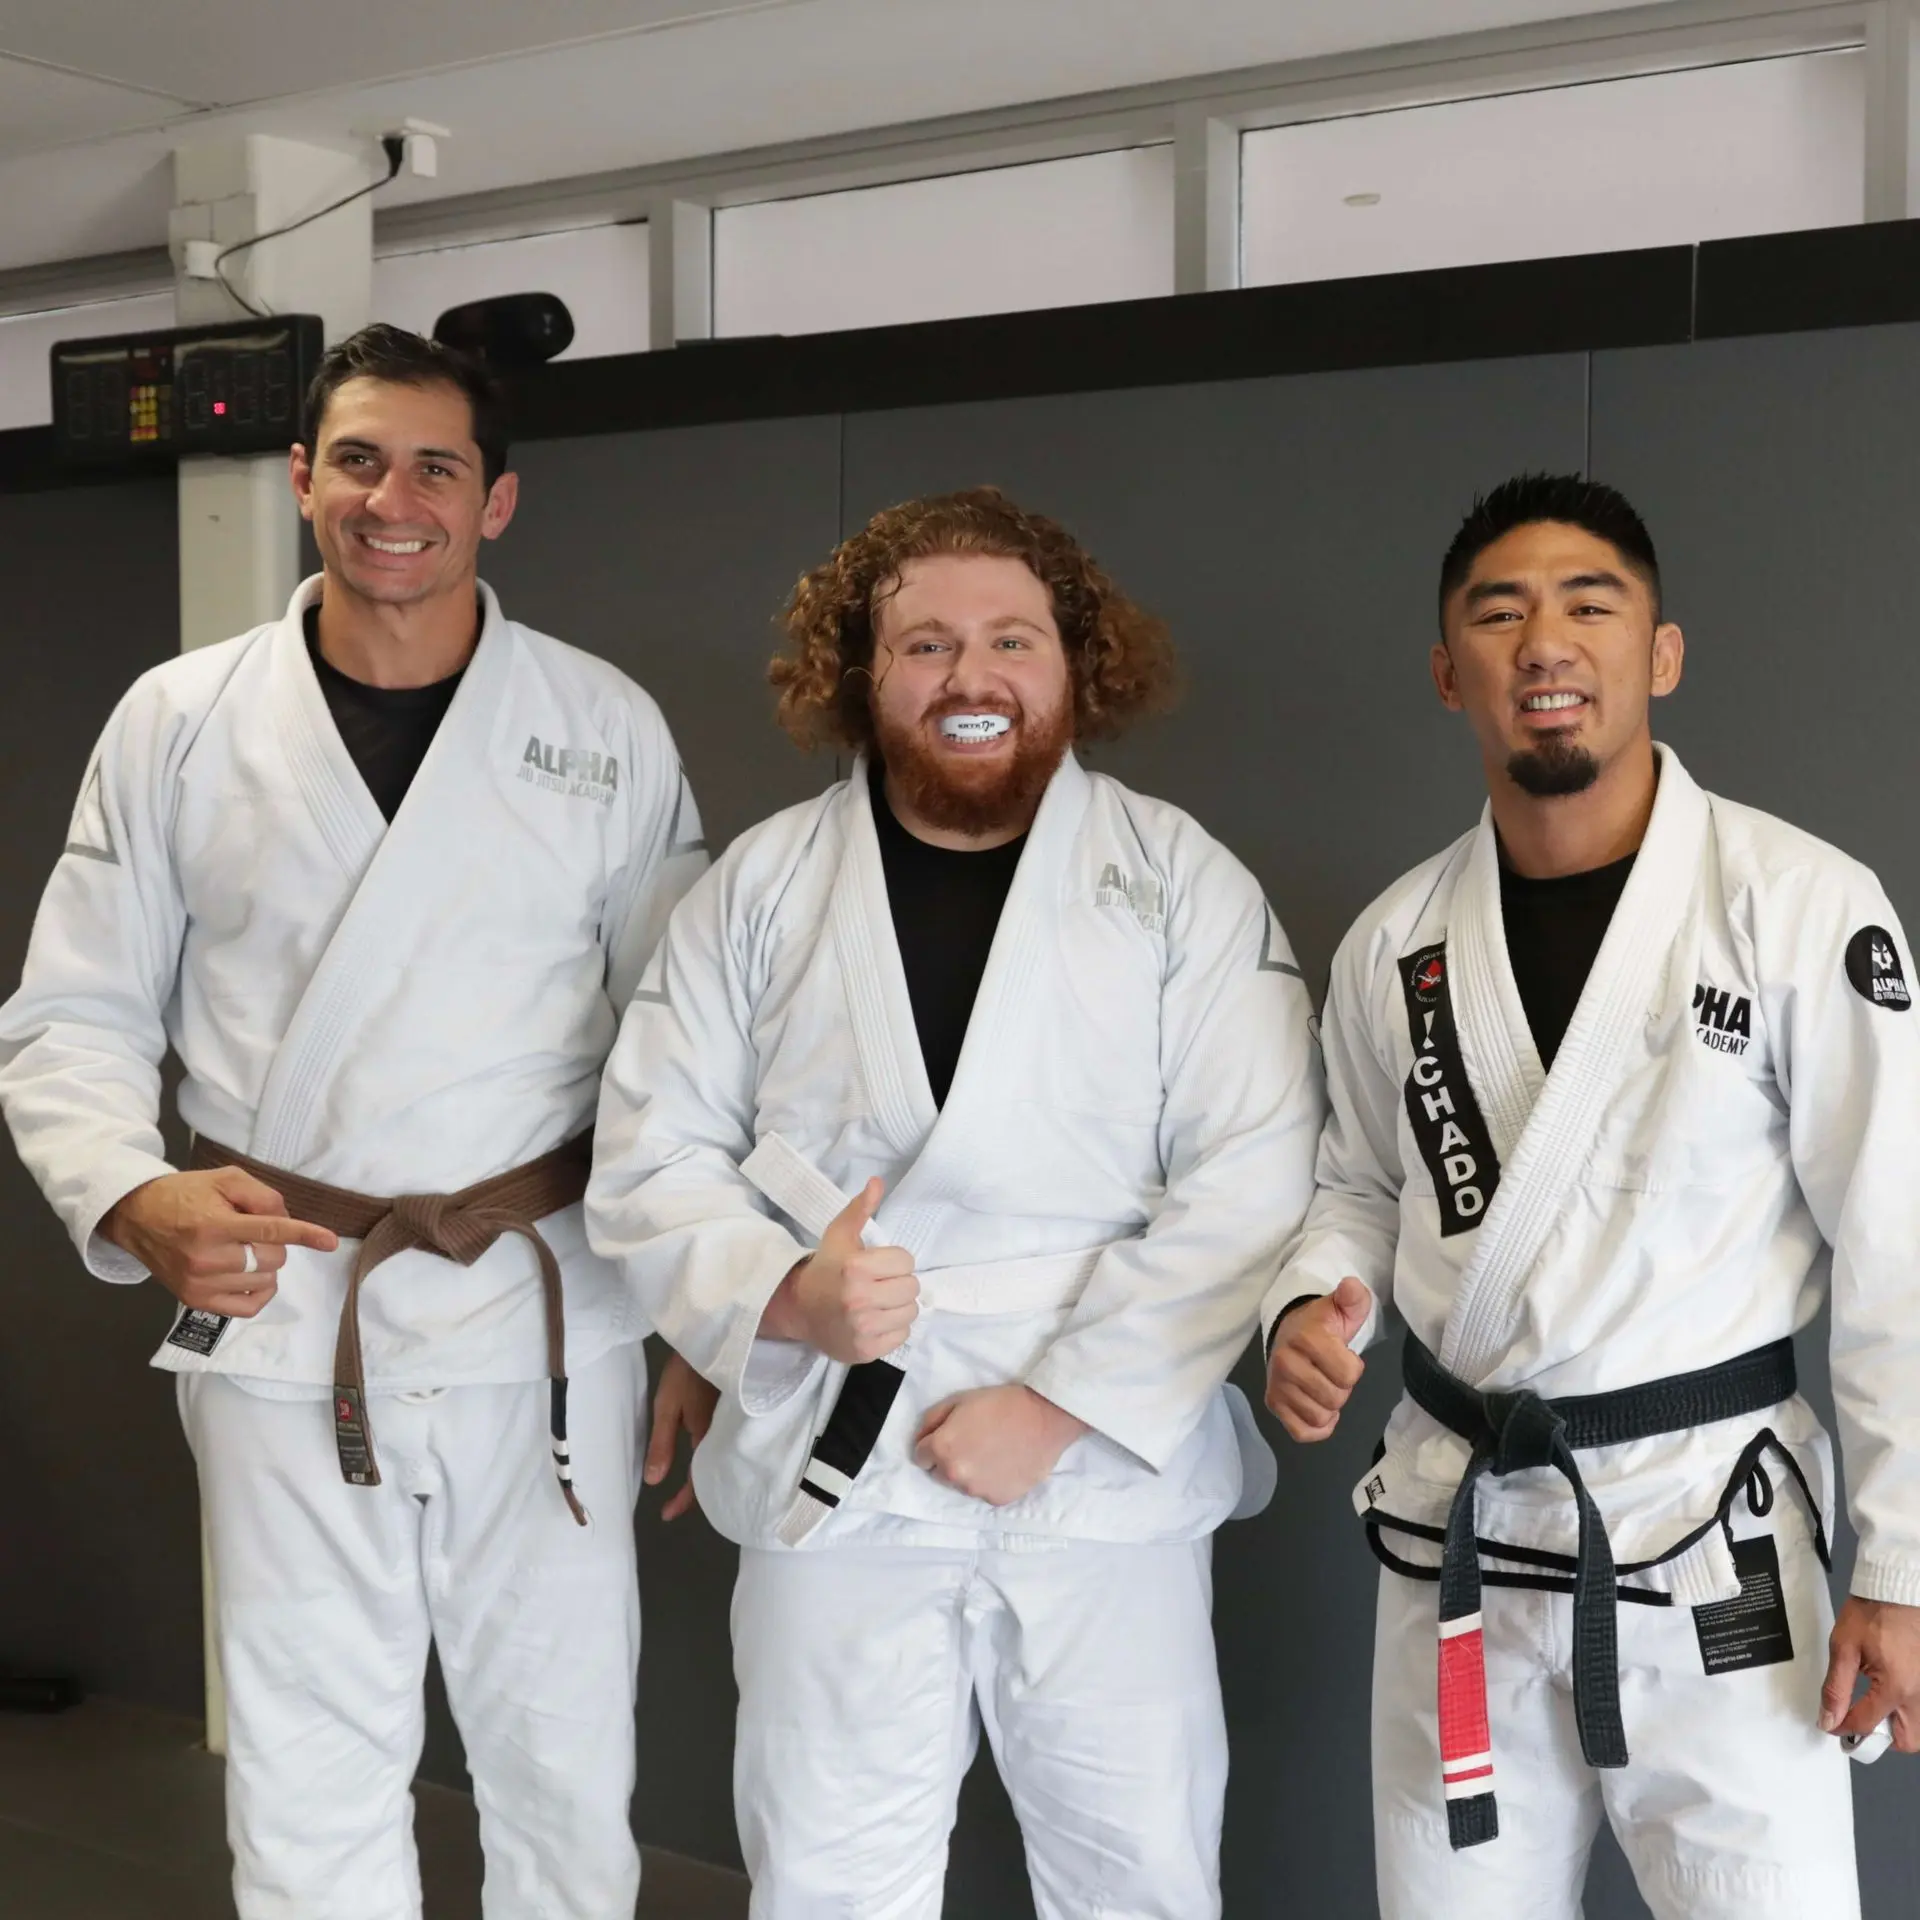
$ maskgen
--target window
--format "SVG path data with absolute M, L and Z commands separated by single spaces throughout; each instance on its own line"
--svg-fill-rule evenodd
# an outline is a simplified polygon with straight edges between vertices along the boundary
M 720 210 L 714 221 L 715 331 L 721 335 L 790 334 L 1169 294 L 1172 290 L 1173 160 L 1170 147 L 1155 146 Z
M 648 343 L 648 230 L 643 222 L 582 228 L 503 241 L 382 255 L 374 261 L 373 317 L 428 334 L 441 312 L 472 300 L 514 292 L 549 292 L 564 300 L 575 322 L 575 340 L 563 358 L 585 358 L 645 350 Z
M 0 430 L 50 424 L 53 415 L 48 355 L 55 343 L 72 338 L 98 337 L 172 327 L 175 322 L 174 295 L 168 291 L 14 315 L 0 315 Z
M 1246 135 L 1243 150 L 1243 275 L 1247 284 L 1269 284 L 1489 261 L 1607 251 L 1860 221 L 1864 164 L 1864 55 L 1844 51 L 1756 61 L 1270 129 Z

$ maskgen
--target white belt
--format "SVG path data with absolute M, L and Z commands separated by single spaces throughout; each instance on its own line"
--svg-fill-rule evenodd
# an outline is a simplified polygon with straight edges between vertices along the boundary
M 823 1425 L 816 1433 L 793 1500 L 776 1529 L 779 1539 L 796 1546 L 841 1502 L 869 1458 L 906 1370 L 912 1339 L 880 1361 L 849 1369 Z M 1102 1246 L 1067 1253 L 942 1267 L 918 1272 L 920 1311 L 981 1316 L 1069 1308 L 1077 1302 L 1106 1247 Z M 853 1201 L 778 1133 L 763 1135 L 740 1168 L 756 1188 L 816 1240 Z M 871 1225 L 862 1236 L 873 1245 Z
M 1071 1307 L 1076 1304 L 1105 1249 L 1105 1245 L 1072 1252 L 918 1269 L 920 1311 L 982 1316 Z M 853 1200 L 776 1132 L 761 1138 L 740 1169 L 766 1198 L 817 1240 Z M 875 1244 L 871 1224 L 862 1237 Z

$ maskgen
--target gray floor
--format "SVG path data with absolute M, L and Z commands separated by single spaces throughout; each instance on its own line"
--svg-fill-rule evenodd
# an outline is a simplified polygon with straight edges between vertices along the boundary
M 0 1904 L 7 1920 L 232 1920 L 223 1832 L 222 1763 L 200 1750 L 198 1724 L 142 1707 L 94 1700 L 67 1713 L 47 1716 L 0 1713 Z M 478 1920 L 480 1865 L 473 1805 L 467 1797 L 436 1786 L 417 1789 L 417 1829 L 428 1920 Z M 647 1851 L 639 1920 L 740 1920 L 746 1913 L 746 1884 L 739 1876 L 655 1850 Z

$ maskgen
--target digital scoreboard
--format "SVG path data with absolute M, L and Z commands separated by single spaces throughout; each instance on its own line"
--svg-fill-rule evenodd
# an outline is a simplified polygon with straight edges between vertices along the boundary
M 130 468 L 171 462 L 193 453 L 237 455 L 283 451 L 298 437 L 303 396 L 323 351 L 323 327 L 317 315 L 290 315 L 141 334 L 63 341 L 50 350 L 54 431 L 57 455 L 70 464 Z

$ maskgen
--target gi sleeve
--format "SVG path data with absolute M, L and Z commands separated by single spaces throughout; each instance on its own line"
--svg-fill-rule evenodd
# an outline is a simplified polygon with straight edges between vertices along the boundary
M 1213 848 L 1184 884 L 1171 887 L 1161 1025 L 1164 1195 L 1143 1235 L 1107 1248 L 1066 1327 L 1028 1374 L 1026 1384 L 1159 1471 L 1192 1432 L 1254 1332 L 1261 1295 L 1307 1207 L 1324 1101 L 1307 988 L 1282 932 L 1251 877 L 1221 849 Z
M 160 1135 L 161 1065 L 168 1043 L 164 1012 L 173 995 L 186 924 L 184 898 L 169 850 L 176 729 L 142 682 L 111 717 L 89 764 L 66 840 L 37 912 L 20 986 L 0 1011 L 0 1101 L 19 1156 L 61 1218 L 89 1270 L 102 1279 L 131 1283 L 147 1277 L 145 1267 L 98 1234 L 99 1223 L 118 1201 L 138 1186 L 171 1172 Z
M 738 1165 L 753 1149 L 758 1073 L 745 949 L 749 933 L 731 907 L 739 863 L 729 860 L 706 872 L 676 909 L 623 1018 L 602 1086 L 585 1219 L 593 1249 L 619 1264 L 656 1330 L 697 1370 L 753 1414 L 770 1411 L 806 1383 L 825 1358 L 804 1344 L 759 1338 L 759 1320 L 783 1278 L 810 1250 L 777 1222 Z
M 1762 979 L 1786 978 L 1768 1010 L 1780 1087 L 1788 1100 L 1792 1164 L 1815 1222 L 1831 1249 L 1831 1372 L 1852 1515 L 1860 1539 L 1852 1592 L 1865 1599 L 1920 1606 L 1920 1176 L 1920 1015 L 1912 1010 L 1913 955 L 1890 905 L 1870 874 L 1847 863 L 1848 871 L 1800 875 L 1801 885 L 1772 889 L 1773 935 L 1789 952 L 1786 966 L 1762 964 Z
M 659 944 L 672 911 L 708 867 L 708 856 L 699 813 L 666 723 L 649 700 L 634 731 L 630 801 L 633 811 L 626 857 L 611 878 L 601 928 L 608 994 L 616 1010 L 627 1007 L 648 959 Z
M 1330 1294 L 1348 1274 L 1363 1282 L 1373 1294 L 1374 1308 L 1353 1344 L 1360 1351 L 1379 1336 L 1391 1299 L 1404 1177 L 1397 1139 L 1402 1090 L 1374 1046 L 1375 969 L 1370 960 L 1370 939 L 1356 926 L 1336 953 L 1321 1030 L 1330 1114 L 1319 1144 L 1313 1197 L 1305 1221 L 1261 1310 L 1263 1337 L 1270 1345 L 1275 1325 L 1288 1306 L 1303 1297 Z

